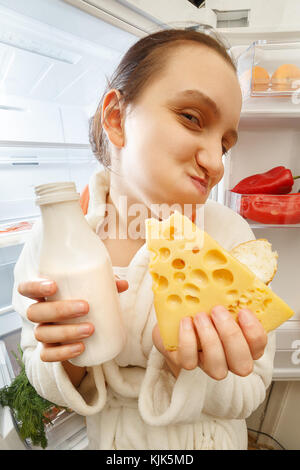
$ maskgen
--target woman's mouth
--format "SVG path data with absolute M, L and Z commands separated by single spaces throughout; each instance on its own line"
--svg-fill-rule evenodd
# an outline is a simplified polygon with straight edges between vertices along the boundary
M 200 178 L 190 176 L 191 180 L 194 185 L 202 195 L 206 195 L 207 193 L 208 186 L 207 182 L 206 182 Z

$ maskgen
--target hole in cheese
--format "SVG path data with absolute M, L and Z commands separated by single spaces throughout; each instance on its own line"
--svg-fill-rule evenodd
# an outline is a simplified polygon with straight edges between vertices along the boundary
M 200 285 L 201 286 L 205 287 L 208 283 L 208 278 L 205 272 L 200 269 L 196 269 L 196 270 L 191 271 L 191 278 L 196 280 Z
M 167 288 L 169 283 L 166 277 L 162 276 L 159 276 L 159 278 L 157 282 L 157 287 L 159 290 L 163 290 Z
M 200 292 L 199 288 L 193 284 L 191 283 L 189 283 L 184 285 L 184 293 L 185 295 L 198 296 L 198 295 Z
M 186 277 L 184 273 L 180 272 L 176 272 L 174 275 L 174 279 L 179 282 L 183 282 L 184 281 Z
M 185 263 L 182 259 L 178 258 L 177 258 L 173 260 L 172 265 L 175 269 L 183 269 L 185 267 Z
M 264 308 L 267 308 L 272 301 L 272 299 L 265 299 L 263 303 Z
M 177 295 L 173 294 L 174 295 L 170 295 L 167 299 L 167 303 L 170 307 L 175 308 L 179 306 L 182 302 L 182 298 Z
M 238 291 L 236 290 L 232 290 L 228 291 L 226 295 L 227 295 L 228 302 L 229 301 L 231 302 L 237 299 L 238 297 Z
M 217 269 L 219 270 L 215 270 L 212 275 L 215 282 L 216 282 L 222 286 L 228 286 L 233 283 L 233 278 L 232 272 L 226 269 Z
M 198 304 L 200 301 L 198 297 L 190 296 L 192 295 L 187 295 L 185 298 L 186 302 L 192 304 Z
M 168 248 L 164 247 L 162 248 L 160 248 L 159 251 L 160 255 L 163 259 L 167 259 L 170 255 L 170 250 Z
M 151 272 L 151 275 L 154 282 L 157 282 L 159 278 L 159 275 L 155 272 Z
M 227 263 L 227 259 L 226 258 L 220 251 L 216 250 L 209 250 L 204 257 L 204 262 L 208 267 L 212 267 L 218 265 L 223 265 Z

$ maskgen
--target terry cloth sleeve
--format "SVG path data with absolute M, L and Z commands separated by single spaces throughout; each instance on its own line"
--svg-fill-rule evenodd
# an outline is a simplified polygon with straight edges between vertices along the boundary
M 13 297 L 12 301 L 14 309 L 19 313 L 22 319 L 21 348 L 23 352 L 23 359 L 27 376 L 29 381 L 40 396 L 58 405 L 69 407 L 77 413 L 86 416 L 98 413 L 104 406 L 106 402 L 106 387 L 101 365 L 87 369 L 87 372 L 78 389 L 74 387 L 69 378 L 61 362 L 43 362 L 40 358 L 40 354 L 42 345 L 35 339 L 34 332 L 35 323 L 28 320 L 26 313 L 29 306 L 36 301 L 23 296 L 18 293 L 18 286 L 21 282 L 38 279 L 38 260 L 40 248 L 41 230 L 41 222 L 39 219 L 35 224 L 32 230 L 31 236 L 27 241 L 16 264 L 14 272 L 14 278 Z
M 241 377 L 229 372 L 226 378 L 220 381 L 214 380 L 198 367 L 191 371 L 182 369 L 176 380 L 167 369 L 163 355 L 153 346 L 150 354 L 144 379 L 141 387 L 139 399 L 139 408 L 141 415 L 147 424 L 157 426 L 179 424 L 196 423 L 200 421 L 202 413 L 211 415 L 216 418 L 233 419 L 243 419 L 249 416 L 265 398 L 266 389 L 269 385 L 272 378 L 273 364 L 275 352 L 275 331 L 268 334 L 268 343 L 263 356 L 258 360 L 254 362 L 254 371 L 246 377 Z M 254 235 L 248 224 L 237 214 L 227 208 L 222 209 L 219 204 L 211 202 L 206 218 L 206 230 L 225 248 L 229 250 L 240 243 L 255 239 Z M 231 236 L 226 234 L 224 240 L 224 227 L 230 227 Z M 224 224 L 230 220 L 229 226 Z M 226 218 L 222 220 L 224 213 Z

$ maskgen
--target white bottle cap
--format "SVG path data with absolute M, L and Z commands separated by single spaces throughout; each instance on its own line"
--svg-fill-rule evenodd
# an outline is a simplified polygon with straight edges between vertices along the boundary
M 36 204 L 39 205 L 49 204 L 59 202 L 74 200 L 79 200 L 80 195 L 76 190 L 76 186 L 74 182 L 57 182 L 53 183 L 42 184 L 35 187 L 36 200 Z

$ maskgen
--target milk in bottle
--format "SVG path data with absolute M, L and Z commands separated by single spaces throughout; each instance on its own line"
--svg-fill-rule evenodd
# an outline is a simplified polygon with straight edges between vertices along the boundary
M 110 258 L 106 248 L 102 241 L 93 231 L 84 217 L 79 201 L 79 195 L 73 182 L 59 182 L 35 186 L 36 202 L 40 207 L 43 228 L 39 267 L 39 276 L 55 280 L 58 288 L 56 294 L 46 299 L 50 301 L 78 299 L 86 300 L 89 305 L 89 313 L 83 317 L 75 318 L 60 323 L 75 323 L 90 321 L 95 327 L 94 333 L 83 341 L 85 346 L 84 352 L 69 362 L 81 367 L 97 365 L 112 359 L 120 353 L 125 343 L 125 332 L 117 288 Z

